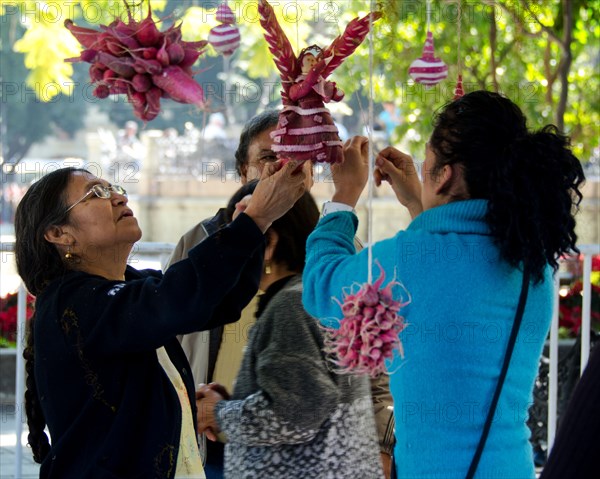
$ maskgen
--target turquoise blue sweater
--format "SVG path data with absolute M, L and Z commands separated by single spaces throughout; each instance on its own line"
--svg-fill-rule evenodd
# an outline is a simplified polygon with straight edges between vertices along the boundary
M 407 230 L 398 232 L 395 237 L 373 244 L 373 258 L 385 269 L 386 283 L 395 277 L 406 289 L 397 288 L 397 297 L 406 300 L 408 291 L 411 301 L 401 312 L 408 324 L 401 336 L 405 358 L 396 357 L 388 366 L 396 420 L 396 456 L 398 477 L 405 479 L 437 478 L 441 479 L 464 478 L 477 445 L 501 367 L 520 292 L 522 273 L 501 260 L 484 218 L 487 207 L 486 200 L 467 200 L 453 203 L 426 211 L 413 220 Z M 495 417 L 477 473 L 476 478 L 518 479 L 535 477 L 532 453 L 526 421 L 539 359 L 551 320 L 553 289 L 551 270 L 547 268 L 542 284 L 531 285 L 520 332 Z M 337 212 L 324 217 L 308 240 L 303 299 L 306 310 L 327 325 L 333 324 L 330 318 L 341 318 L 339 307 L 333 298 L 342 299 L 342 288 L 367 281 L 367 249 L 356 255 L 353 240 L 358 223 L 356 216 L 348 212 Z M 378 267 L 373 267 L 373 277 L 379 277 Z

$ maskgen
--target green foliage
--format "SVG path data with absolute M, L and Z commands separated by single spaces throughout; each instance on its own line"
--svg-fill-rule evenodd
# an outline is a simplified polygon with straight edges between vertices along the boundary
M 523 0 L 500 0 L 496 2 L 462 2 L 460 19 L 456 2 L 437 0 L 432 1 L 431 29 L 435 40 L 436 54 L 449 65 L 449 78 L 429 90 L 409 78 L 408 69 L 412 61 L 421 56 L 426 32 L 426 0 L 379 0 L 375 3 L 384 16 L 375 24 L 373 36 L 373 59 L 369 55 L 369 38 L 331 77 L 346 91 L 345 103 L 353 107 L 354 113 L 348 122 L 360 126 L 368 105 L 367 99 L 372 86 L 375 102 L 394 101 L 401 110 L 404 122 L 397 129 L 395 141 L 419 157 L 431 129 L 432 116 L 436 109 L 452 99 L 458 74 L 462 73 L 465 92 L 483 88 L 503 92 L 522 107 L 529 119 L 531 128 L 538 128 L 548 123 L 558 124 L 571 136 L 575 153 L 585 162 L 599 144 L 598 129 L 600 122 L 600 77 L 599 73 L 600 13 L 597 0 L 542 0 L 538 2 Z M 366 0 L 315 0 L 298 2 L 285 0 L 273 3 L 280 22 L 296 51 L 311 43 L 327 46 L 353 17 L 366 14 L 373 2 Z M 256 0 L 230 0 L 229 4 L 237 15 L 243 43 L 231 59 L 228 75 L 229 85 L 236 84 L 237 91 L 253 85 L 263 88 L 263 95 L 249 109 L 255 110 L 276 100 L 278 76 L 257 18 Z M 39 12 L 24 17 L 22 35 L 17 47 L 25 54 L 31 82 L 64 84 L 71 74 L 60 57 L 74 56 L 72 40 L 65 37 L 61 22 L 55 22 L 50 12 Z M 184 39 L 195 40 L 206 38 L 210 29 L 218 24 L 214 14 L 217 1 L 152 0 L 153 11 L 169 17 L 168 21 L 183 20 Z M 122 0 L 82 0 L 78 2 L 52 2 L 59 5 L 69 3 L 75 22 L 93 24 L 108 23 L 117 15 L 125 15 Z M 200 69 L 207 69 L 196 77 L 201 83 L 216 80 L 220 67 L 214 52 L 209 49 L 208 56 L 200 61 Z M 35 12 L 37 2 L 14 1 L 5 3 Z M 146 2 L 136 4 L 133 13 L 138 19 L 146 15 Z M 369 75 L 371 61 L 373 70 L 372 80 Z M 238 101 L 249 100 L 242 95 Z
M 565 57 L 563 41 L 565 27 L 562 8 L 563 2 L 545 1 L 534 3 L 516 0 L 482 3 L 462 2 L 459 51 L 459 24 L 456 3 L 433 2 L 431 27 L 435 40 L 436 54 L 450 66 L 447 80 L 430 89 L 412 83 L 407 73 L 410 63 L 420 55 L 426 32 L 426 2 L 383 0 L 379 3 L 385 15 L 376 30 L 376 63 L 382 87 L 375 91 L 379 99 L 394 98 L 404 113 L 405 122 L 399 129 L 399 138 L 419 138 L 420 145 L 429 131 L 430 118 L 434 110 L 452 98 L 461 61 L 465 92 L 482 88 L 503 92 L 522 107 L 529 119 L 531 128 L 539 128 L 547 123 L 564 124 L 564 131 L 571 136 L 575 153 L 585 162 L 591 155 L 591 150 L 599 145 L 598 128 L 600 105 L 598 64 L 599 60 L 600 25 L 597 3 L 581 0 L 573 3 L 573 40 L 569 45 L 573 58 L 568 77 L 568 100 L 564 115 L 559 115 L 558 105 L 562 86 L 559 77 L 559 70 Z
M 64 94 L 52 83 L 46 83 L 40 92 L 53 92 L 46 103 L 37 96 L 38 91 L 31 87 L 25 80 L 29 72 L 25 65 L 26 54 L 15 52 L 11 49 L 15 38 L 23 37 L 24 29 L 14 16 L 10 18 L 0 18 L 4 22 L 0 31 L 0 70 L 1 78 L 0 99 L 5 130 L 4 143 L 4 160 L 9 163 L 17 163 L 26 153 L 30 146 L 54 131 L 71 137 L 82 125 L 81 119 L 87 107 L 82 91 L 85 81 L 83 75 L 77 75 L 69 80 L 69 94 Z

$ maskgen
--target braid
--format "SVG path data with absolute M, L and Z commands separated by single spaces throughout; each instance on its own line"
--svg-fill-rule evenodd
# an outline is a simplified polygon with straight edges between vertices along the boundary
M 22 356 L 25 358 L 26 379 L 25 406 L 29 431 L 28 438 L 28 443 L 32 449 L 34 461 L 41 464 L 50 452 L 50 444 L 49 439 L 44 430 L 46 422 L 39 400 L 38 395 L 34 369 L 34 329 L 35 315 L 28 321 L 27 343 Z

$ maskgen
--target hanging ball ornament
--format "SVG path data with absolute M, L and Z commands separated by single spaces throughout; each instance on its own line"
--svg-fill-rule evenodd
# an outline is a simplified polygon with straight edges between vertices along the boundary
M 458 75 L 457 85 L 456 85 L 454 93 L 454 98 L 452 99 L 456 100 L 460 98 L 464 95 L 463 83 L 462 82 L 462 75 Z
M 216 17 L 221 24 L 211 29 L 208 36 L 208 41 L 217 52 L 225 56 L 231 56 L 239 46 L 241 37 L 239 30 L 235 24 L 236 22 L 235 16 L 229 6 L 225 2 L 218 7 Z
M 409 69 L 410 76 L 417 82 L 427 86 L 432 86 L 445 79 L 448 75 L 448 66 L 440 59 L 435 57 L 434 50 L 434 43 L 432 33 L 428 30 L 426 41 L 423 50 L 423 55 L 412 63 Z

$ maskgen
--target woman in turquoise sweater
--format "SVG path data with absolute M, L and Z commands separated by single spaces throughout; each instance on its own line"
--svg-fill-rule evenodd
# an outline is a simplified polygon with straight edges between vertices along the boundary
M 396 357 L 388 364 L 396 418 L 396 473 L 399 478 L 465 478 L 469 470 L 478 478 L 534 478 L 535 474 L 526 419 L 543 344 L 550 325 L 553 301 L 553 277 L 559 255 L 576 249 L 574 213 L 581 197 L 578 187 L 585 181 L 580 163 L 570 150 L 568 140 L 551 125 L 537 132 L 528 131 L 525 117 L 513 102 L 497 94 L 479 90 L 447 104 L 436 117 L 422 170 L 421 184 L 411 157 L 389 147 L 376 158 L 375 182 L 389 181 L 400 202 L 410 211 L 413 220 L 406 230 L 373 245 L 373 259 L 380 263 L 388 281 L 396 278 L 409 293 L 412 301 L 401 310 L 407 326 L 400 335 L 405 358 Z M 331 318 L 341 318 L 339 304 L 330 298 L 342 299 L 342 288 L 367 281 L 367 249 L 357 254 L 352 246 L 358 220 L 353 211 L 368 177 L 367 139 L 355 138 L 346 145 L 344 164 L 334 169 L 335 192 L 307 246 L 303 299 L 306 310 L 331 326 Z M 529 289 L 506 375 L 478 464 L 474 461 L 505 358 L 521 293 Z

